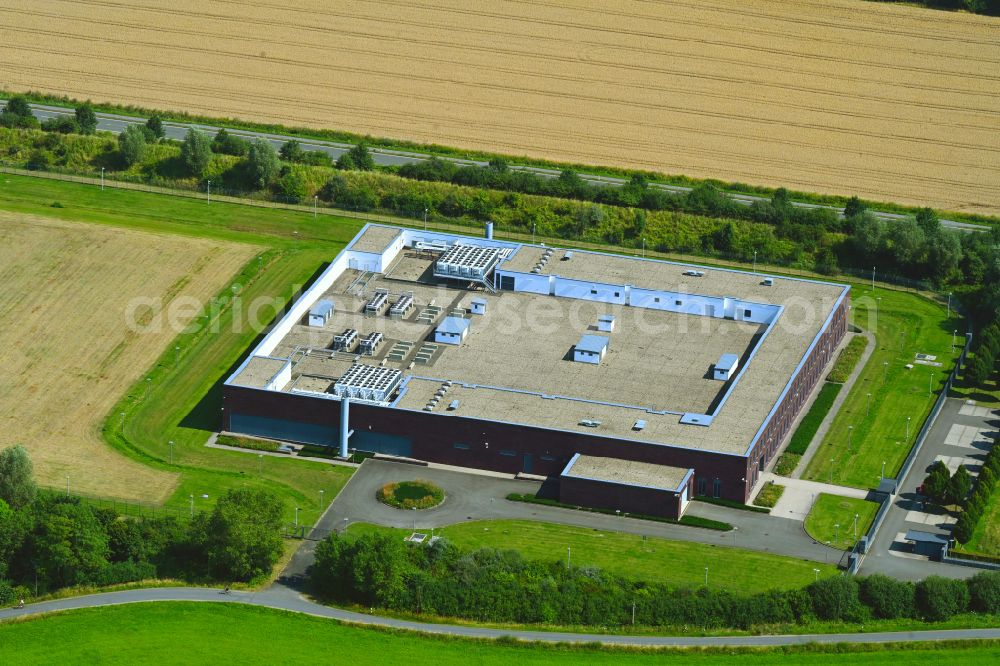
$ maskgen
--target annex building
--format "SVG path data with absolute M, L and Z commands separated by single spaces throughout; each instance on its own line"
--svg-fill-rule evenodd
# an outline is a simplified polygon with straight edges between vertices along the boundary
M 746 502 L 761 470 L 778 449 L 848 328 L 849 288 L 844 285 L 496 240 L 489 229 L 483 238 L 367 224 L 224 383 L 223 430 L 244 434 L 333 447 L 346 457 L 350 451 L 362 451 L 482 469 L 558 477 L 564 502 L 652 515 L 678 517 L 695 493 Z

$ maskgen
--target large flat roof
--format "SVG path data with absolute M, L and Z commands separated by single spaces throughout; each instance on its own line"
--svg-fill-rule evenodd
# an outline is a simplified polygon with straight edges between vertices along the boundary
M 368 225 L 347 250 L 384 251 L 402 232 L 407 246 L 376 272 L 339 261 L 304 298 L 302 312 L 322 298 L 336 301 L 337 309 L 324 327 L 310 327 L 290 314 L 258 348 L 266 356 L 294 359 L 292 381 L 283 389 L 325 392 L 356 362 L 355 354 L 329 353 L 333 337 L 347 328 L 357 328 L 360 337 L 378 330 L 386 339 L 375 355 L 361 360 L 402 371 L 404 388 L 392 404 L 394 408 L 470 417 L 743 455 L 847 288 L 836 284 L 777 277 L 768 287 L 760 274 L 702 267 L 703 277 L 684 276 L 689 265 L 576 250 L 567 262 L 564 250 L 555 250 L 539 272 L 533 273 L 547 247 L 497 242 L 511 254 L 497 270 L 565 278 L 766 304 L 779 314 L 769 324 L 503 289 L 495 293 L 480 286 L 434 278 L 433 263 L 441 254 L 408 248 L 412 241 L 489 244 L 485 239 Z M 615 315 L 615 331 L 600 333 L 610 339 L 605 360 L 599 365 L 572 362 L 573 348 L 583 336 L 595 335 L 599 318 Z M 375 289 L 388 289 L 390 300 L 407 293 L 416 305 L 405 317 L 365 316 L 362 308 Z M 434 330 L 448 316 L 466 316 L 470 332 L 461 346 L 433 345 Z M 711 367 L 726 353 L 740 358 L 738 382 L 715 381 Z M 684 414 L 709 415 L 706 426 L 681 423 Z M 447 401 L 432 401 L 443 381 L 452 382 Z M 483 316 L 466 312 L 474 299 L 489 304 Z M 246 384 L 249 363 L 229 381 Z M 458 410 L 445 409 L 453 398 L 461 401 Z M 647 423 L 641 431 L 631 428 L 640 419 Z
M 563 475 L 599 481 L 652 488 L 671 491 L 677 491 L 691 469 L 635 461 L 624 459 L 581 455 L 577 454 L 564 470 Z

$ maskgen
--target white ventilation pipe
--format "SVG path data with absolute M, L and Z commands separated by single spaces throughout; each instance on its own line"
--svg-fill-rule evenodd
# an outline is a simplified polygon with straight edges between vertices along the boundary
M 350 397 L 344 396 L 341 401 L 340 440 L 340 457 L 346 459 L 349 455 L 348 450 L 349 428 L 349 413 Z

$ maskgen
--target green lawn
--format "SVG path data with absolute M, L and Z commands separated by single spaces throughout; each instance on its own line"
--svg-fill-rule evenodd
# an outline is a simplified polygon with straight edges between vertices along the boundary
M 258 332 L 243 323 L 243 309 L 233 305 L 231 285 L 224 289 L 212 314 L 181 334 L 146 375 L 151 381 L 140 380 L 109 414 L 104 437 L 115 447 L 145 464 L 181 472 L 181 482 L 167 505 L 186 510 L 193 494 L 196 509 L 206 507 L 228 489 L 245 485 L 271 488 L 286 500 L 286 515 L 293 520 L 295 506 L 301 507 L 300 521 L 311 523 L 319 516 L 320 502 L 329 503 L 350 476 L 350 469 L 329 465 L 206 448 L 204 443 L 220 423 L 221 383 L 258 337 Z M 363 226 L 358 220 L 289 211 L 196 200 L 127 190 L 105 189 L 60 181 L 0 174 L 0 209 L 143 230 L 259 244 L 261 248 L 260 260 L 252 260 L 234 280 L 244 305 L 262 296 L 282 305 L 294 297 L 296 288 L 307 283 Z M 172 466 L 168 441 L 175 442 Z M 50 207 L 53 201 L 61 201 L 63 208 Z M 123 434 L 121 412 L 125 413 Z
M 891 661 L 896 665 L 988 663 L 1000 659 L 1000 642 L 985 642 L 811 646 L 765 649 L 752 648 L 637 650 L 456 639 L 346 625 L 332 620 L 245 605 L 186 602 L 159 602 L 90 609 L 54 614 L 26 621 L 0 623 L 0 642 L 6 662 L 22 664 L 113 663 L 202 664 L 228 662 L 244 664 L 327 663 L 393 663 L 441 666 L 475 664 L 570 664 L 657 663 L 714 664 L 751 662 L 755 664 L 820 664 L 875 665 Z
M 709 567 L 709 586 L 747 593 L 779 588 L 786 589 L 802 587 L 816 579 L 814 569 L 820 569 L 820 576 L 836 575 L 836 567 L 814 562 L 735 548 L 677 541 L 531 521 L 502 520 L 460 523 L 435 530 L 435 534 L 447 538 L 460 547 L 471 549 L 486 547 L 518 550 L 528 559 L 549 560 L 570 558 L 572 565 L 598 567 L 635 580 L 660 581 L 680 586 L 698 587 L 704 585 L 705 567 Z M 402 538 L 413 530 L 394 530 L 363 523 L 355 523 L 348 528 L 349 535 L 372 531 L 396 532 Z
M 965 544 L 959 544 L 954 550 L 959 553 L 969 553 L 975 555 L 983 555 L 996 558 L 1000 556 L 1000 486 L 996 486 L 991 496 L 989 504 L 983 513 L 969 542 Z
M 877 503 L 834 495 L 821 493 L 817 498 L 804 523 L 807 533 L 818 542 L 827 543 L 836 548 L 844 550 L 851 550 L 855 543 L 855 515 L 857 515 L 857 534 L 859 538 L 867 531 L 879 507 Z
M 912 446 L 918 432 L 952 367 L 963 340 L 960 333 L 955 352 L 951 352 L 952 330 L 964 331 L 964 325 L 953 309 L 951 318 L 946 317 L 946 307 L 915 294 L 878 287 L 873 294 L 870 285 L 852 283 L 852 322 L 863 329 L 876 331 L 876 345 L 868 362 L 844 402 L 803 476 L 807 479 L 863 488 L 871 488 L 878 484 L 884 461 L 886 476 L 895 476 Z M 916 353 L 935 355 L 943 365 L 939 368 L 916 364 L 909 370 L 905 366 L 914 362 Z

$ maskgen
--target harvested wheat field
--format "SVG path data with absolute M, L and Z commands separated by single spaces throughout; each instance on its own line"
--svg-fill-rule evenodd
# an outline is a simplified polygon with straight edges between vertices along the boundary
M 192 297 L 202 302 L 212 297 L 252 254 L 254 247 L 148 233 L 0 212 L 0 314 L 4 323 L 0 330 L 0 367 L 6 380 L 0 384 L 0 448 L 21 442 L 30 451 L 40 483 L 63 488 L 68 475 L 72 492 L 133 500 L 162 501 L 173 491 L 178 476 L 152 469 L 118 454 L 101 440 L 101 422 L 123 394 L 156 360 L 177 333 L 169 327 L 133 334 L 125 322 L 133 298 L 160 300 L 167 306 L 177 298 Z
M 0 36 L 0 85 L 13 90 L 33 90 L 210 115 L 348 130 L 358 133 L 593 164 L 608 164 L 831 193 L 848 194 L 971 212 L 1000 213 L 1000 19 L 851 0 L 626 0 L 610 3 L 599 0 L 371 0 L 367 2 L 192 0 L 5 0 Z

